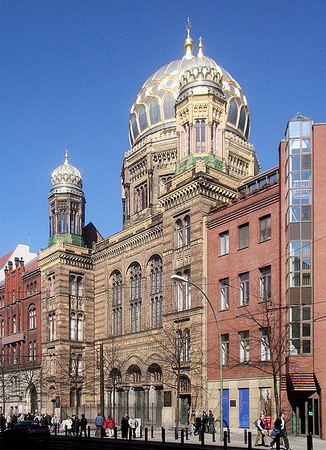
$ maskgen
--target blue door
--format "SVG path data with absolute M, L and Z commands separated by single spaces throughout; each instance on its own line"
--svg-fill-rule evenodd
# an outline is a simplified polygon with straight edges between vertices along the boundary
M 239 389 L 239 428 L 249 428 L 249 389 L 247 388 L 242 388 L 244 389 Z
M 229 428 L 229 389 L 223 389 L 223 401 L 222 405 L 223 409 L 223 427 L 225 427 Z

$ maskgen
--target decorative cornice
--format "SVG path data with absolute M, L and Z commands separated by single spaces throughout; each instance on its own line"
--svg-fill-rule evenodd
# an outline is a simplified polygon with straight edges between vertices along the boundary
M 118 255 L 132 249 L 140 247 L 145 245 L 154 240 L 161 238 L 163 235 L 163 226 L 164 225 L 160 224 L 152 228 L 147 229 L 146 231 L 140 232 L 135 235 L 128 238 L 121 237 L 121 241 L 114 243 L 107 242 L 102 242 L 96 245 L 92 256 L 93 262 L 96 263 L 108 258 Z

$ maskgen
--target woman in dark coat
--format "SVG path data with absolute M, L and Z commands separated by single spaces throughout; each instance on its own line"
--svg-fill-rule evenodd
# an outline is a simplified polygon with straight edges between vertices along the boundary
M 122 439 L 127 439 L 128 437 L 129 422 L 129 418 L 127 414 L 125 414 L 122 419 L 121 422 L 121 429 Z

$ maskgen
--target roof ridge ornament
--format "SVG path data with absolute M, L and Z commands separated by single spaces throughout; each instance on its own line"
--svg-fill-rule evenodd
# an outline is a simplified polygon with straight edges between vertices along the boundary
M 190 35 L 190 30 L 192 25 L 189 17 L 188 16 L 186 26 L 187 36 L 184 42 L 185 55 L 185 59 L 189 60 L 193 58 L 192 51 L 194 43 Z
M 202 42 L 202 37 L 199 37 L 198 50 L 198 57 L 201 58 L 203 57 L 203 47 L 204 49 Z
M 65 155 L 65 159 L 64 164 L 66 164 L 67 166 L 68 162 L 68 151 L 66 148 Z

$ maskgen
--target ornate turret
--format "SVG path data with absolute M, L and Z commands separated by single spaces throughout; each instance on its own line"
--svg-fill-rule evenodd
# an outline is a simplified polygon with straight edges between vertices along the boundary
M 75 245 L 84 246 L 84 242 L 82 236 L 82 231 L 84 226 L 85 214 L 85 202 L 84 194 L 82 190 L 82 178 L 79 170 L 70 164 L 68 160 L 68 151 L 66 150 L 64 163 L 59 166 L 52 172 L 51 181 L 52 186 L 48 196 L 49 202 L 50 233 L 49 242 L 49 246 L 53 244 L 59 239 L 71 243 Z

